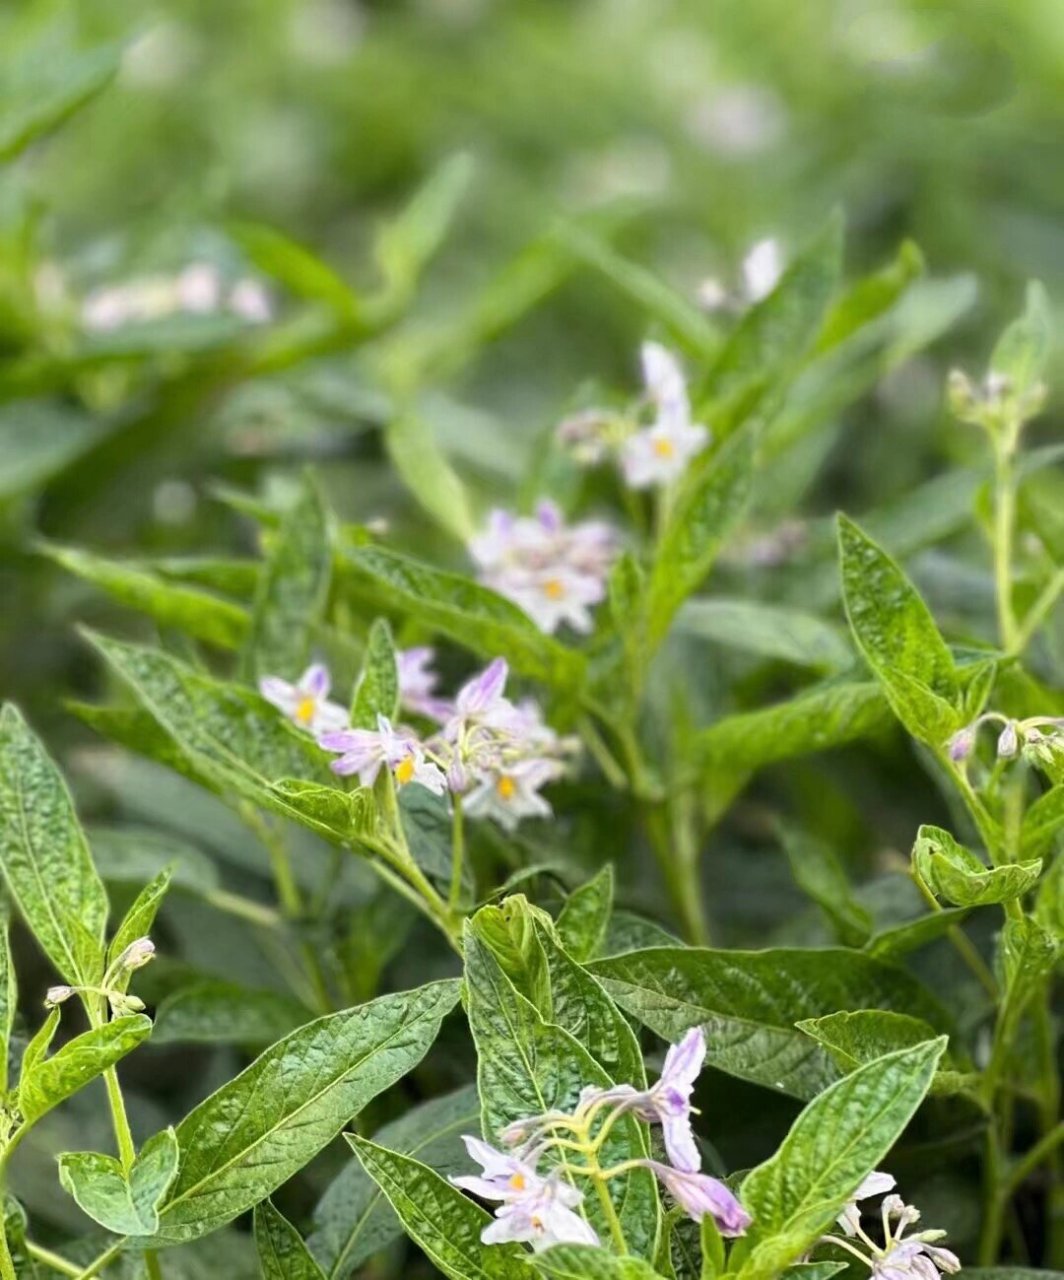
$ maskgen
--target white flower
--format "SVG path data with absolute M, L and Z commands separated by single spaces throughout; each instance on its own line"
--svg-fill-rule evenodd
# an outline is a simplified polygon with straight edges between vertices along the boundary
M 227 302 L 228 308 L 233 314 L 251 324 L 259 324 L 266 323 L 272 318 L 273 308 L 269 293 L 259 281 L 251 278 L 242 278 L 235 283 L 229 293 Z
M 653 424 L 630 435 L 621 446 L 621 463 L 626 483 L 633 489 L 673 483 L 682 475 L 692 458 L 704 449 L 710 437 L 707 427 L 692 422 L 689 399 L 682 371 L 674 356 L 660 344 L 648 342 L 642 348 L 644 379 L 648 398 L 656 410 L 656 418 Z
M 439 677 L 430 667 L 435 658 L 435 652 L 431 647 L 423 646 L 397 651 L 396 658 L 400 703 L 406 709 L 430 719 L 441 721 L 446 720 L 453 710 L 452 704 L 434 694 Z
M 327 699 L 331 684 L 331 678 L 327 667 L 322 664 L 314 664 L 307 669 L 294 684 L 274 676 L 267 676 L 260 681 L 259 688 L 263 697 L 280 710 L 296 725 L 317 735 L 347 725 L 348 713 L 345 708 Z
M 859 1205 L 861 1201 L 891 1191 L 895 1185 L 895 1179 L 885 1172 L 873 1171 L 861 1183 L 855 1191 L 850 1201 L 837 1217 L 837 1224 L 850 1236 L 856 1235 L 860 1225 L 861 1212 Z
M 482 776 L 463 802 L 465 811 L 471 817 L 492 817 L 508 831 L 514 830 L 522 818 L 549 817 L 553 814 L 550 804 L 538 792 L 539 788 L 558 777 L 563 770 L 556 760 L 534 758 L 520 761 L 508 768 Z
M 898 1239 L 880 1256 L 873 1260 L 870 1272 L 875 1280 L 939 1280 L 940 1273 L 953 1274 L 961 1269 L 960 1260 L 950 1250 L 933 1245 L 917 1237 Z
M 332 771 L 341 776 L 358 775 L 360 784 L 365 787 L 373 786 L 383 765 L 389 768 L 397 785 L 401 787 L 414 782 L 439 796 L 446 788 L 446 777 L 438 765 L 426 759 L 422 745 L 412 732 L 402 727 L 395 729 L 386 717 L 378 716 L 377 730 L 349 728 L 325 733 L 319 737 L 319 745 L 324 749 L 339 754 L 340 758 L 331 764 Z
M 781 248 L 778 241 L 773 238 L 767 238 L 759 241 L 753 245 L 744 258 L 742 264 L 742 273 L 745 297 L 749 303 L 756 303 L 766 297 L 774 290 L 782 275 L 784 267 Z
M 221 301 L 222 283 L 219 271 L 210 263 L 192 263 L 184 268 L 177 277 L 175 284 L 176 309 L 192 314 L 204 315 L 218 311 Z

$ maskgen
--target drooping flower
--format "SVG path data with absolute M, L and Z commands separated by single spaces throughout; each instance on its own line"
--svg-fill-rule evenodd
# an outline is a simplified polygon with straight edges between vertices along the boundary
M 721 1235 L 727 1237 L 741 1236 L 753 1220 L 736 1197 L 724 1183 L 706 1174 L 682 1170 L 653 1160 L 644 1160 L 643 1165 L 655 1174 L 673 1198 L 690 1217 L 699 1222 L 708 1214 L 712 1217 Z
M 332 771 L 341 776 L 358 775 L 360 784 L 365 787 L 373 786 L 383 765 L 390 769 L 397 785 L 418 784 L 438 795 L 446 790 L 446 777 L 438 765 L 426 759 L 423 746 L 412 732 L 401 727 L 396 729 L 386 717 L 378 715 L 378 726 L 376 730 L 350 728 L 321 734 L 318 740 L 323 749 L 339 754 L 340 758 L 331 764 Z
M 331 687 L 331 678 L 327 667 L 321 663 L 310 665 L 294 684 L 275 676 L 267 676 L 260 681 L 259 688 L 263 697 L 280 710 L 296 725 L 316 735 L 345 726 L 348 721 L 348 712 L 343 706 L 329 701 L 327 696 Z
M 584 633 L 592 627 L 590 608 L 605 597 L 605 579 L 618 547 L 614 530 L 603 522 L 589 521 L 567 525 L 555 503 L 541 501 L 534 517 L 517 517 L 500 509 L 491 512 L 486 529 L 471 541 L 469 549 L 480 570 L 480 580 L 522 608 L 544 632 L 552 633 L 565 623 Z
M 710 438 L 707 427 L 692 422 L 689 399 L 682 371 L 674 356 L 660 344 L 649 342 L 642 346 L 642 359 L 646 393 L 656 412 L 654 424 L 630 434 L 621 447 L 621 463 L 626 483 L 636 489 L 672 483 L 684 473 L 691 459 L 704 449 Z
M 859 1206 L 863 1200 L 891 1191 L 895 1185 L 895 1179 L 889 1174 L 879 1171 L 873 1171 L 860 1183 L 849 1202 L 837 1217 L 837 1224 L 850 1236 L 856 1235 L 860 1226 L 861 1210 Z
M 435 659 L 435 650 L 427 645 L 397 651 L 396 660 L 400 702 L 405 709 L 432 720 L 443 721 L 452 713 L 452 703 L 434 694 L 439 678 L 431 666 Z
M 995 711 L 987 711 L 952 735 L 945 745 L 948 753 L 953 762 L 962 763 L 973 753 L 978 733 L 984 724 L 995 723 L 1001 726 L 996 744 L 996 755 L 999 760 L 1011 760 L 1022 754 L 1029 762 L 1037 765 L 1051 763 L 1056 753 L 1064 750 L 1064 717 L 1034 716 L 1019 720 Z
M 871 1273 L 875 1280 L 938 1280 L 940 1273 L 953 1274 L 961 1269 L 960 1259 L 951 1251 L 937 1246 L 915 1237 L 896 1241 L 882 1256 L 872 1259 Z
M 891 1175 L 876 1171 L 870 1174 L 857 1188 L 852 1199 L 837 1219 L 846 1237 L 823 1236 L 822 1242 L 835 1244 L 863 1260 L 870 1269 L 873 1280 L 939 1280 L 940 1273 L 953 1273 L 960 1270 L 960 1261 L 953 1252 L 937 1244 L 945 1235 L 944 1231 L 931 1229 L 908 1235 L 907 1230 L 920 1220 L 919 1209 L 905 1203 L 897 1194 L 886 1195 L 881 1206 L 882 1244 L 878 1243 L 862 1228 L 859 1202 L 889 1190 L 895 1185 Z

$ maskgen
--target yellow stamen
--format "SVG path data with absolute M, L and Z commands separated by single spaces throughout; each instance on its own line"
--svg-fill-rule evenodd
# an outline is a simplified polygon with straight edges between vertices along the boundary
M 309 724 L 313 719 L 315 711 L 315 699 L 308 695 L 302 697 L 297 706 L 295 712 L 295 718 L 302 724 Z
M 551 578 L 544 583 L 543 590 L 545 595 L 552 600 L 561 600 L 565 595 L 565 585 L 559 578 Z
M 659 438 L 653 442 L 653 449 L 656 455 L 664 459 L 668 459 L 674 457 L 675 449 L 673 442 L 666 438 Z
M 396 765 L 394 771 L 394 776 L 396 780 L 401 786 L 410 782 L 414 776 L 415 766 L 415 762 L 413 756 L 407 756 Z
M 517 788 L 513 779 L 507 775 L 503 775 L 498 780 L 496 786 L 497 793 L 502 800 L 507 801 L 511 800 L 516 793 Z
M 516 1191 L 521 1191 L 525 1189 L 526 1179 L 522 1173 L 516 1171 L 509 1180 L 509 1186 Z
M 537 1231 L 542 1231 L 544 1228 L 544 1224 L 542 1218 L 537 1215 L 532 1215 L 530 1221 L 532 1227 Z

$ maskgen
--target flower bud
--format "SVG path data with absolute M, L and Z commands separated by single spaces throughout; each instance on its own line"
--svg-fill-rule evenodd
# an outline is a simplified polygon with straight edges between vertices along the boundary
M 975 745 L 976 737 L 976 730 L 974 725 L 968 725 L 955 733 L 949 740 L 947 744 L 947 749 L 950 759 L 955 763 L 961 763 L 969 757 Z
M 149 937 L 142 937 L 130 943 L 122 953 L 117 963 L 117 967 L 129 971 L 141 968 L 153 959 L 155 952 L 155 946 Z
M 1009 720 L 999 736 L 997 744 L 997 756 L 1002 759 L 1010 759 L 1016 756 L 1019 743 L 1017 722 L 1013 720 Z
M 51 1009 L 63 1003 L 73 996 L 76 992 L 74 987 L 67 985 L 56 985 L 49 988 L 46 993 L 45 1003 L 45 1007 Z

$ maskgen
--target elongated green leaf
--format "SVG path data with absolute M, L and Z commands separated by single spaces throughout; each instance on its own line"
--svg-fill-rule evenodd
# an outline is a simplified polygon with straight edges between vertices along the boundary
M 159 1236 L 177 1244 L 211 1232 L 264 1199 L 322 1149 L 368 1101 L 406 1074 L 421 1059 L 436 1037 L 441 1020 L 458 1000 L 457 983 L 448 980 L 383 998 L 316 1020 L 268 1049 L 241 1073 L 193 1110 L 176 1129 L 182 1157 L 178 1178 L 162 1211 Z
M 853 653 L 844 635 L 833 625 L 813 615 L 796 609 L 754 601 L 719 598 L 688 600 L 677 615 L 676 626 L 679 631 L 748 653 L 775 659 L 825 672 L 841 670 L 853 664 Z
M 237 649 L 242 642 L 248 630 L 248 613 L 237 605 L 204 591 L 170 582 L 139 567 L 109 560 L 78 549 L 45 544 L 41 548 L 42 552 L 66 570 L 94 584 L 123 604 L 147 614 L 161 626 L 176 629 L 196 638 L 225 649 Z
M 394 721 L 399 707 L 399 688 L 395 649 L 389 626 L 384 619 L 376 619 L 370 629 L 362 672 L 355 690 L 350 720 L 353 726 L 376 729 L 378 715 Z
M 1021 399 L 1033 391 L 1042 379 L 1051 351 L 1053 334 L 1052 309 L 1044 288 L 1039 282 L 1031 282 L 1027 289 L 1025 312 L 1004 331 L 991 356 L 990 367 L 992 372 L 1009 380 L 1011 394 Z
M 58 1007 L 53 1007 L 47 1014 L 44 1022 L 30 1040 L 23 1053 L 19 1068 L 20 1079 L 28 1079 L 32 1072 L 48 1051 L 55 1036 L 62 1013 Z
M 351 286 L 324 261 L 309 249 L 273 227 L 257 223 L 231 223 L 229 229 L 244 249 L 252 263 L 296 296 L 324 303 L 339 316 L 354 320 L 359 312 L 359 300 Z
M 403 1232 L 402 1226 L 386 1198 L 358 1160 L 352 1160 L 330 1185 L 314 1211 L 314 1229 L 307 1243 L 330 1280 L 343 1280 Z M 469 1086 L 415 1107 L 373 1135 L 380 1147 L 415 1158 L 422 1164 L 444 1177 L 469 1169 L 469 1158 L 461 1139 L 462 1134 L 477 1134 L 480 1124 L 480 1108 L 475 1086 Z
M 264 1280 L 323 1280 L 323 1272 L 308 1250 L 306 1245 L 292 1224 L 275 1209 L 268 1199 L 256 1207 L 254 1215 L 254 1234 Z
M 375 547 L 364 547 L 346 551 L 347 562 L 360 578 L 368 579 L 379 591 L 381 601 L 486 657 L 505 656 L 515 671 L 557 686 L 572 686 L 580 682 L 584 668 L 584 657 L 540 632 L 528 616 L 508 600 L 462 576 L 440 571 L 403 555 Z
M 469 542 L 477 530 L 471 503 L 464 486 L 437 443 L 435 436 L 426 422 L 411 411 L 395 418 L 387 426 L 385 436 L 389 454 L 401 478 L 422 507 L 432 516 L 440 527 L 464 544 Z
M 467 1015 L 478 1054 L 478 1081 L 485 1136 L 492 1142 L 503 1127 L 517 1120 L 556 1109 L 571 1112 L 586 1085 L 608 1088 L 615 1082 L 572 1033 L 553 1022 L 545 1021 L 533 1004 L 515 989 L 493 952 L 483 940 L 479 917 L 465 929 Z M 609 1190 L 629 1243 L 634 1251 L 651 1251 L 657 1234 L 657 1195 L 652 1176 L 641 1169 L 610 1181 Z M 644 1132 L 627 1118 L 615 1125 L 603 1149 L 602 1159 L 610 1164 L 647 1155 Z M 599 1207 L 590 1202 L 587 1209 L 595 1227 L 608 1232 Z
M 110 429 L 108 423 L 64 404 L 33 400 L 21 400 L 4 405 L 0 410 L 0 503 L 42 485 L 71 465 L 100 441 Z
M 729 441 L 717 452 L 699 457 L 686 474 L 659 541 L 648 585 L 648 622 L 650 647 L 655 648 L 663 639 L 679 606 L 705 579 L 723 543 L 736 524 L 748 501 L 753 476 L 754 444 L 752 433 L 746 432 Z
M 868 940 L 872 926 L 872 915 L 857 902 L 842 866 L 831 847 L 794 827 L 786 826 L 781 829 L 782 840 L 796 883 L 822 910 L 834 926 L 839 941 L 848 946 L 861 946 Z
M 156 1012 L 153 1039 L 155 1043 L 227 1043 L 241 1045 L 268 1045 L 313 1020 L 314 1014 L 294 998 L 277 992 L 251 989 L 219 979 L 208 978 L 196 981 L 173 992 L 160 1003 Z
M 656 1280 L 659 1274 L 649 1263 L 638 1257 L 621 1257 L 603 1248 L 577 1245 L 558 1245 L 540 1254 L 534 1255 L 530 1261 L 535 1271 L 554 1280 Z
M 604 940 L 612 912 L 614 889 L 614 876 L 612 864 L 607 863 L 592 879 L 580 886 L 569 895 L 558 917 L 557 928 L 559 938 L 566 951 L 578 962 L 589 960 L 598 952 Z
M 116 1019 L 73 1038 L 51 1056 L 37 1061 L 28 1069 L 24 1063 L 18 1089 L 18 1107 L 26 1123 L 34 1123 L 50 1110 L 122 1058 L 148 1037 L 152 1027 L 151 1020 L 141 1014 Z
M 900 1049 L 909 1048 L 935 1038 L 935 1029 L 925 1021 L 907 1014 L 881 1010 L 858 1010 L 851 1012 L 843 1011 L 815 1019 L 803 1020 L 795 1024 L 804 1032 L 823 1044 L 843 1071 L 848 1072 L 863 1064 Z
M 760 410 L 768 397 L 779 395 L 815 344 L 840 274 L 842 246 L 842 221 L 834 217 L 811 245 L 790 264 L 774 291 L 747 312 L 710 369 L 706 386 L 711 397 L 708 421 L 719 439 L 725 438 L 752 414 Z
M 87 1215 L 104 1228 L 117 1234 L 136 1237 L 154 1235 L 158 1228 L 158 1207 L 176 1176 L 179 1154 L 175 1131 L 171 1128 L 157 1134 L 146 1142 L 127 1174 L 118 1160 L 111 1156 L 95 1153 L 64 1153 L 59 1156 L 59 1176 L 63 1186 Z
M 169 870 L 162 870 L 138 895 L 115 933 L 108 950 L 107 963 L 112 964 L 133 941 L 148 936 L 154 923 L 155 918 L 169 887 L 171 878 Z
M 527 1252 L 518 1245 L 484 1245 L 479 1236 L 490 1220 L 488 1213 L 438 1174 L 409 1156 L 390 1151 L 361 1137 L 346 1135 L 366 1171 L 387 1197 L 407 1232 L 436 1268 L 451 1280 L 521 1280 L 529 1274 L 525 1262 Z
M 805 1100 L 814 1096 L 838 1076 L 829 1056 L 794 1026 L 799 1020 L 821 1017 L 842 1009 L 882 1008 L 925 1018 L 935 1028 L 943 1027 L 945 1014 L 919 983 L 904 971 L 859 953 L 840 949 L 806 950 L 722 951 L 660 947 L 592 962 L 589 966 L 620 1006 L 667 1040 L 676 1041 L 693 1025 L 704 1026 L 708 1043 L 707 1063 L 720 1070 Z
M 970 907 L 1007 902 L 1023 896 L 1038 880 L 1042 867 L 1041 859 L 989 868 L 972 852 L 957 842 L 950 833 L 940 828 L 924 824 L 919 829 L 912 853 L 914 871 L 936 895 L 957 906 Z
M 8 703 L 0 714 L 0 867 L 8 890 L 39 944 L 63 977 L 74 985 L 94 984 L 103 955 L 102 938 L 108 908 L 105 890 L 92 862 L 89 849 L 62 776 L 18 711 Z M 71 922 L 95 940 L 95 959 L 87 965 L 84 947 Z
M 8 1062 L 12 1028 L 17 1007 L 17 982 L 10 948 L 9 923 L 6 906 L 0 904 L 0 1095 L 6 1094 L 8 1087 Z
M 299 498 L 286 513 L 278 529 L 257 588 L 249 632 L 242 657 L 244 675 L 253 679 L 272 674 L 294 680 L 305 666 L 313 628 L 320 620 L 328 592 L 332 560 L 329 537 L 329 516 L 320 493 L 310 480 L 305 478 Z
M 963 908 L 947 908 L 881 930 L 870 939 L 865 948 L 869 954 L 884 960 L 890 960 L 920 949 L 942 937 L 954 926 L 962 922 L 968 914 L 968 910 Z
M 886 692 L 897 715 L 913 734 L 937 749 L 960 722 L 960 686 L 953 660 L 929 610 L 900 567 L 875 542 L 844 516 L 839 516 L 838 531 L 844 603 L 856 643 Z
M 817 354 L 823 353 L 837 346 L 892 308 L 911 283 L 924 273 L 924 260 L 918 246 L 911 241 L 904 241 L 900 247 L 896 258 L 884 267 L 860 279 L 838 298 L 827 317 L 817 345 Z
M 799 1259 L 831 1222 L 862 1181 L 890 1150 L 924 1097 L 945 1046 L 945 1037 L 875 1059 L 830 1087 L 805 1107 L 775 1155 L 746 1176 L 740 1196 L 755 1221 L 739 1247 L 744 1260 L 738 1273 L 742 1280 L 773 1280 L 786 1265 Z
M 466 153 L 456 153 L 438 167 L 400 213 L 381 228 L 375 248 L 375 255 L 388 291 L 404 296 L 441 245 L 472 179 L 474 167 L 472 157 Z

